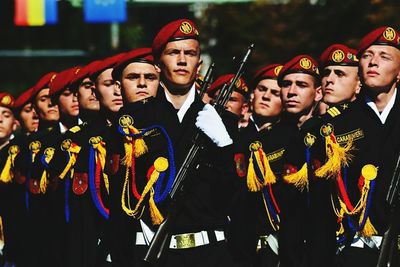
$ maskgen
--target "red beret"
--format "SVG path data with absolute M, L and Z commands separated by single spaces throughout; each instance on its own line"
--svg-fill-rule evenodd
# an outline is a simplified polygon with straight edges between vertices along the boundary
M 315 59 L 308 55 L 299 55 L 294 58 L 285 64 L 280 71 L 279 75 L 278 76 L 278 85 L 282 87 L 282 82 L 285 75 L 292 73 L 303 73 L 311 75 L 319 79 L 320 75 L 317 62 Z
M 357 50 L 350 48 L 345 45 L 341 44 L 334 44 L 330 46 L 321 54 L 320 61 L 322 67 L 333 65 L 354 66 L 358 66 L 359 61 L 356 55 L 357 54 Z
M 89 76 L 91 69 L 101 62 L 101 60 L 98 60 L 94 61 L 81 68 L 77 69 L 77 71 L 76 73 L 71 80 L 71 85 L 79 83 L 84 79 L 88 77 L 90 77 Z
M 399 32 L 393 28 L 384 26 L 377 29 L 376 29 L 365 36 L 361 41 L 358 50 L 358 56 L 360 57 L 363 52 L 369 47 L 372 45 L 387 45 L 395 47 L 399 49 L 400 49 L 400 39 Z
M 138 48 L 126 53 L 117 63 L 112 72 L 112 76 L 114 80 L 118 80 L 126 66 L 133 62 L 142 62 L 152 64 L 154 64 L 154 59 L 152 53 L 152 49 L 147 47 L 145 48 Z
M 14 106 L 14 99 L 12 95 L 6 92 L 0 92 L 0 106 L 12 109 Z
M 21 108 L 26 104 L 31 101 L 34 95 L 34 87 L 32 87 L 22 93 L 15 101 L 14 106 L 15 109 L 17 109 Z
M 230 85 L 230 84 L 234 77 L 234 74 L 227 74 L 219 77 L 211 84 L 207 91 L 207 94 L 211 97 L 213 97 L 218 90 L 218 89 L 222 89 L 223 85 L 225 84 Z M 237 81 L 234 88 L 234 91 L 238 92 L 245 96 L 249 95 L 249 89 L 244 80 L 244 79 L 241 78 L 237 80 Z
M 76 66 L 71 68 L 70 68 L 61 72 L 57 74 L 53 80 L 49 83 L 49 89 L 50 87 L 49 95 L 52 96 L 60 93 L 68 88 L 71 84 L 71 82 L 73 78 L 76 74 L 80 67 Z
M 50 81 L 55 78 L 55 77 L 57 73 L 55 72 L 51 72 L 46 74 L 34 85 L 33 95 L 35 95 L 41 90 L 45 88 L 48 88 Z
M 199 33 L 198 29 L 194 22 L 188 19 L 180 19 L 175 21 L 171 22 L 166 25 L 158 32 L 153 41 L 152 46 L 153 55 L 157 59 L 168 42 L 185 39 L 198 39 Z
M 253 84 L 256 85 L 257 85 L 258 82 L 264 79 L 277 79 L 280 72 L 283 66 L 284 65 L 278 64 L 271 64 L 264 67 L 257 71 L 253 78 Z
M 112 68 L 114 68 L 119 61 L 126 53 L 121 53 L 114 55 L 104 59 L 99 62 L 99 63 L 92 66 L 89 75 L 90 77 L 93 81 L 96 80 L 97 76 L 107 69 Z

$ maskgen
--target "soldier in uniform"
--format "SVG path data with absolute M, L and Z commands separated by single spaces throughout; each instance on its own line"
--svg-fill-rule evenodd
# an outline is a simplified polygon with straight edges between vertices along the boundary
M 36 132 L 39 126 L 39 118 L 37 114 L 35 109 L 34 109 L 32 101 L 34 87 L 31 87 L 20 95 L 15 102 L 15 113 L 18 120 L 20 124 L 22 133 L 28 135 L 34 132 Z
M 342 44 L 333 44 L 326 49 L 320 56 L 321 70 L 321 82 L 323 93 L 323 102 L 329 106 L 327 107 L 347 102 L 355 101 L 357 95 L 360 92 L 361 84 L 358 74 L 358 65 L 357 50 L 348 47 Z
M 67 221 L 66 228 L 65 248 L 66 266 L 99 266 L 97 259 L 98 242 L 99 237 L 97 224 L 100 218 L 94 206 L 90 195 L 88 173 L 88 165 L 89 157 L 88 148 L 84 148 L 85 145 L 89 146 L 88 135 L 90 132 L 89 128 L 100 121 L 98 117 L 100 107 L 95 93 L 94 82 L 88 77 L 93 66 L 97 65 L 101 61 L 95 61 L 83 67 L 73 68 L 60 73 L 59 81 L 56 76 L 53 86 L 57 90 L 61 90 L 58 94 L 63 94 L 67 91 L 71 92 L 73 97 L 72 102 L 75 107 L 79 104 L 79 119 L 83 118 L 83 123 L 69 128 L 56 143 L 56 151 L 50 163 L 53 169 L 58 171 L 55 175 L 65 182 L 58 182 L 66 187 L 64 189 L 63 205 L 58 205 L 58 211 L 65 211 L 65 216 L 63 215 L 63 221 Z M 69 113 L 72 117 L 76 117 L 76 113 Z M 60 98 L 54 101 L 58 102 Z
M 30 154 L 36 153 L 31 158 L 32 164 L 30 169 L 29 188 L 32 195 L 29 200 L 35 202 L 32 208 L 32 215 L 34 222 L 34 226 L 40 228 L 41 241 L 43 245 L 46 256 L 39 254 L 39 260 L 44 262 L 34 263 L 40 265 L 49 266 L 53 265 L 64 266 L 66 263 L 66 222 L 68 219 L 68 201 L 65 193 L 68 187 L 68 179 L 63 180 L 58 178 L 68 176 L 65 170 L 61 168 L 64 161 L 68 161 L 71 157 L 65 154 L 70 152 L 67 143 L 62 143 L 63 134 L 69 129 L 78 123 L 79 106 L 77 100 L 77 93 L 72 91 L 68 86 L 71 79 L 78 68 L 74 67 L 59 73 L 50 77 L 43 77 L 38 83 L 36 96 L 39 100 L 38 103 L 43 109 L 38 109 L 40 115 L 49 120 L 44 120 L 43 126 L 49 127 L 47 129 L 32 137 L 32 142 L 30 142 Z M 60 110 L 56 114 L 55 103 Z M 37 229 L 32 229 L 37 237 Z M 60 156 L 57 154 L 64 154 L 64 157 Z
M 249 91 L 248 87 L 243 78 L 240 78 L 236 83 L 234 90 L 226 105 L 226 110 L 230 111 L 240 117 L 243 111 L 243 105 L 248 101 L 249 95 Z M 207 91 L 207 95 L 213 99 L 215 99 L 218 97 L 219 93 L 225 83 L 228 87 L 234 77 L 234 74 L 227 74 L 219 77 L 211 84 Z
M 16 153 L 12 162 L 10 172 L 12 172 L 12 183 L 9 184 L 8 189 L 9 197 L 7 201 L 11 204 L 12 202 L 12 212 L 10 212 L 10 220 L 12 220 L 12 225 L 16 230 L 11 238 L 13 242 L 19 246 L 18 250 L 19 252 L 17 264 L 19 266 L 29 266 L 29 257 L 27 252 L 31 249 L 25 239 L 29 236 L 26 225 L 28 219 L 28 215 L 25 203 L 25 196 L 27 193 L 27 189 L 25 185 L 26 177 L 19 172 L 18 169 L 21 165 L 27 164 L 22 160 L 23 156 L 18 154 L 23 150 L 25 154 L 29 144 L 29 136 L 37 131 L 39 123 L 38 117 L 32 103 L 34 86 L 31 88 L 22 93 L 16 100 L 14 104 L 14 113 L 21 127 L 21 132 L 11 141 L 10 146 L 15 148 Z
M 5 92 L 0 92 L 0 171 L 0 194 L 1 198 L 0 205 L 0 216 L 2 224 L 1 226 L 2 234 L 1 232 L 3 246 L 2 251 L 4 263 L 11 265 L 18 263 L 21 259 L 22 254 L 20 254 L 21 248 L 21 241 L 18 237 L 18 228 L 14 221 L 15 217 L 12 213 L 15 207 L 13 202 L 14 198 L 14 182 L 10 173 L 10 168 L 17 152 L 18 152 L 18 147 L 10 144 L 13 134 L 17 127 L 17 123 L 13 112 L 14 100 L 13 96 Z
M 108 57 L 92 68 L 90 75 L 91 79 L 95 82 L 97 96 L 100 102 L 104 105 L 100 105 L 108 108 L 100 108 L 100 111 L 110 124 L 112 123 L 116 114 L 123 105 L 123 101 L 121 93 L 121 89 L 113 78 L 112 75 L 113 68 L 118 64 L 119 60 L 123 57 L 124 53 L 119 54 Z
M 9 94 L 5 92 L 0 93 L 1 115 L 1 123 L 2 127 L 0 129 L 0 149 L 2 149 L 9 144 L 10 141 L 13 137 L 13 133 L 17 128 L 17 126 L 14 114 L 12 110 L 14 103 L 14 98 Z
M 176 218 L 174 218 L 171 236 L 167 241 L 165 250 L 160 262 L 159 266 L 228 266 L 232 264 L 225 240 L 224 227 L 226 223 L 227 206 L 230 196 L 228 191 L 233 154 L 230 154 L 232 141 L 221 119 L 211 106 L 203 104 L 196 93 L 195 82 L 197 71 L 200 65 L 200 51 L 197 28 L 191 20 L 181 19 L 165 25 L 155 37 L 152 47 L 155 61 L 161 70 L 161 80 L 156 97 L 129 104 L 120 111 L 118 132 L 125 136 L 118 139 L 126 141 L 115 145 L 118 149 L 114 149 L 113 158 L 123 158 L 126 165 L 119 166 L 117 176 L 133 187 L 123 186 L 121 209 L 134 219 L 139 219 L 134 230 L 137 234 L 128 234 L 137 240 L 141 239 L 146 245 L 150 242 L 157 225 L 161 223 L 166 212 L 164 200 L 170 189 L 175 175 L 191 146 L 193 137 L 199 127 L 212 140 L 206 140 L 207 158 L 203 158 L 198 170 L 189 170 L 188 182 L 185 186 L 185 194 Z M 136 250 L 139 256 L 145 254 Z M 151 189 L 154 185 L 155 190 L 153 194 Z M 146 176 L 151 179 L 146 183 Z M 139 133 L 138 138 L 133 133 Z
M 237 266 L 277 266 L 279 261 L 278 254 L 278 243 L 277 236 L 279 225 L 281 176 L 285 147 L 289 139 L 289 132 L 284 125 L 280 125 L 280 116 L 282 111 L 281 90 L 277 83 L 277 78 L 282 65 L 276 64 L 271 64 L 260 69 L 255 75 L 252 81 L 253 86 L 251 106 L 253 111 L 247 127 L 241 128 L 239 138 L 237 143 L 238 151 L 235 155 L 237 173 L 240 179 L 237 190 L 242 196 L 238 196 L 233 206 L 234 212 L 231 216 L 230 230 L 232 234 L 229 239 Z M 243 225 L 246 225 L 246 231 L 243 230 Z
M 154 64 L 154 60 L 151 52 L 151 48 L 138 48 L 126 53 L 119 61 L 112 71 L 112 76 L 113 78 L 121 88 L 124 103 L 132 103 L 151 96 L 155 96 L 159 85 L 160 69 Z
M 71 142 L 80 147 L 76 161 L 71 167 L 74 171 L 72 189 L 70 194 L 71 210 L 69 250 L 69 266 L 104 266 L 109 258 L 109 243 L 107 234 L 107 221 L 109 217 L 109 205 L 108 201 L 109 187 L 109 180 L 104 171 L 104 159 L 107 152 L 106 147 L 109 138 L 108 133 L 114 114 L 122 104 L 120 90 L 115 80 L 110 77 L 112 69 L 122 57 L 121 53 L 102 60 L 93 62 L 82 68 L 72 79 L 72 87 L 78 86 L 78 90 L 89 90 L 81 88 L 85 81 L 93 81 L 93 87 L 90 88 L 91 94 L 84 94 L 91 99 L 94 93 L 99 105 L 100 112 L 94 113 L 94 105 L 79 104 L 86 107 L 83 111 L 87 123 L 80 130 L 71 136 Z M 88 98 L 82 98 L 83 102 L 87 102 Z
M 48 84 L 56 72 L 50 72 L 41 77 L 37 83 L 32 87 L 34 88 L 32 93 L 33 105 L 39 117 L 39 127 L 38 131 L 29 135 L 26 144 L 20 146 L 20 152 L 17 156 L 15 163 L 14 173 L 16 178 L 20 177 L 21 180 L 25 180 L 25 209 L 27 210 L 28 218 L 26 226 L 26 246 L 29 247 L 28 251 L 29 266 L 51 266 L 51 256 L 47 255 L 48 241 L 48 233 L 46 225 L 47 217 L 46 196 L 40 193 L 40 178 L 32 177 L 33 171 L 33 162 L 42 149 L 42 140 L 56 124 L 59 118 L 58 106 L 51 103 Z
M 113 264 L 120 266 L 127 266 L 141 264 L 144 253 L 147 248 L 143 235 L 140 237 L 134 235 L 138 232 L 136 229 L 138 221 L 134 220 L 125 213 L 121 207 L 121 198 L 124 179 L 114 174 L 112 164 L 109 165 L 110 175 L 110 219 L 111 257 Z M 116 85 L 120 87 L 122 93 L 124 105 L 130 105 L 136 102 L 145 101 L 148 97 L 156 95 L 159 84 L 160 70 L 155 64 L 151 48 L 138 48 L 126 53 L 119 61 L 112 71 L 112 75 L 116 82 Z M 112 147 L 108 146 L 108 152 L 112 154 Z M 119 164 L 117 159 L 114 159 L 114 164 Z M 113 140 L 116 136 L 111 136 Z
M 328 266 L 332 263 L 335 252 L 334 214 L 330 207 L 329 182 L 315 180 L 313 170 L 319 166 L 318 157 L 320 150 L 315 141 L 317 137 L 313 132 L 313 128 L 318 122 L 313 116 L 320 100 L 322 99 L 322 93 L 318 66 L 315 59 L 307 55 L 300 55 L 285 64 L 278 77 L 278 83 L 281 87 L 281 93 L 285 111 L 282 120 L 297 133 L 290 144 L 286 147 L 283 173 L 285 197 L 281 199 L 281 220 L 279 236 L 279 253 L 281 266 Z M 325 219 L 321 223 L 321 218 Z
M 389 208 L 385 200 L 394 168 L 399 152 L 399 142 L 397 137 L 399 133 L 399 111 L 397 86 L 400 76 L 400 53 L 399 32 L 391 27 L 381 27 L 369 33 L 362 39 L 358 50 L 360 79 L 363 85 L 358 99 L 349 106 L 334 111 L 340 116 L 335 116 L 329 121 L 331 130 L 337 141 L 343 147 L 354 147 L 348 153 L 352 155 L 353 159 L 350 164 L 331 174 L 338 182 L 338 191 L 335 196 L 338 201 L 334 207 L 343 226 L 340 232 L 344 234 L 344 244 L 338 256 L 338 266 L 352 266 L 356 265 L 371 266 L 376 266 L 383 235 L 388 226 L 389 218 Z
M 80 113 L 79 115 L 83 122 L 87 122 L 89 123 L 96 119 L 98 115 L 100 109 L 100 105 L 95 93 L 95 86 L 94 81 L 92 81 L 90 76 L 90 72 L 93 66 L 99 64 L 100 60 L 96 60 L 79 69 L 72 79 L 71 84 L 73 88 L 77 87 L 79 107 L 80 109 Z

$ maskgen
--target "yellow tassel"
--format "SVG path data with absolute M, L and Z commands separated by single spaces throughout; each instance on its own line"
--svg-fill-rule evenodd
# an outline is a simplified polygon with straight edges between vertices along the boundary
M 257 192 L 261 190 L 264 186 L 275 183 L 276 179 L 275 175 L 271 169 L 269 162 L 265 153 L 262 148 L 261 142 L 257 141 L 252 143 L 249 147 L 251 154 L 249 161 L 248 171 L 247 176 L 247 184 L 249 191 L 253 192 Z M 263 177 L 257 177 L 254 164 L 258 166 Z M 253 161 L 253 155 L 257 161 L 254 163 Z
M 307 163 L 304 163 L 301 169 L 295 173 L 284 176 L 283 178 L 287 183 L 292 184 L 297 188 L 302 191 L 305 189 L 309 190 L 308 189 L 309 184 L 308 177 L 308 172 Z
M 154 200 L 154 189 L 151 189 L 150 193 L 149 204 L 149 209 L 151 218 L 154 225 L 159 225 L 163 222 L 164 218 L 163 216 L 157 207 Z
M 109 182 L 108 175 L 105 173 L 103 173 L 103 178 L 105 187 L 106 189 L 108 195 L 109 193 Z
M 11 182 L 13 176 L 11 171 L 12 163 L 11 155 L 10 154 L 7 158 L 6 162 L 2 171 L 0 175 L 0 181 L 4 183 L 8 183 Z
M 127 166 L 125 167 L 130 168 L 132 165 L 132 159 L 133 151 L 132 138 L 130 137 L 125 137 L 124 145 L 125 155 L 121 160 L 121 164 Z
M 338 143 L 333 141 L 332 139 L 336 139 L 332 133 L 331 136 L 327 136 L 325 139 L 326 143 L 326 153 L 328 159 L 324 165 L 323 165 L 314 172 L 317 177 L 327 178 L 331 178 L 335 177 L 341 170 L 342 165 L 347 167 L 353 156 L 349 153 L 353 148 L 353 144 L 352 139 L 349 139 L 345 147 L 341 147 Z
M 370 217 L 368 217 L 364 226 L 364 227 L 361 231 L 361 235 L 365 237 L 370 237 L 377 234 L 378 233 L 374 226 L 372 224 L 369 218 Z M 360 216 L 360 224 L 363 217 L 364 216 Z
M 46 190 L 48 183 L 48 177 L 47 172 L 48 171 L 44 170 L 41 177 L 40 182 L 40 192 L 44 194 L 45 192 L 46 194 Z
M 141 138 L 137 139 L 136 138 L 135 145 L 135 152 L 134 154 L 136 158 L 137 158 L 149 151 L 148 150 L 147 145 L 146 145 L 144 140 Z
M 104 182 L 108 195 L 109 193 L 109 183 L 108 176 L 105 172 L 104 174 L 105 162 L 107 153 L 106 152 L 105 144 L 102 140 L 101 142 L 93 144 L 93 148 L 96 150 L 97 154 L 95 158 L 96 158 L 96 164 L 97 162 L 98 156 L 99 156 L 101 167 Z
M 257 192 L 261 190 L 263 186 L 260 182 L 255 173 L 254 169 L 253 158 L 251 157 L 250 156 L 248 169 L 247 176 L 247 184 L 249 191 L 253 192 Z
M 68 150 L 69 156 L 69 160 L 66 166 L 59 176 L 60 179 L 64 179 L 65 176 L 71 169 L 75 165 L 77 157 L 81 149 L 81 147 L 77 145 L 73 144 Z
M 144 141 L 143 138 L 137 138 L 139 139 L 135 139 L 135 144 L 134 153 L 136 158 L 137 158 L 149 151 L 148 150 L 147 146 Z M 140 133 L 140 131 L 131 125 L 129 127 L 130 132 L 134 134 L 136 134 Z
M 342 221 L 340 221 L 340 227 L 338 231 L 336 231 L 336 236 L 341 236 L 344 232 L 344 227 Z
M 4 183 L 10 183 L 14 176 L 12 169 L 14 166 L 14 162 L 16 157 L 19 153 L 20 151 L 18 146 L 16 145 L 11 145 L 8 150 L 8 156 L 6 162 L 0 175 L 0 181 Z
M 276 183 L 276 179 L 275 175 L 272 170 L 270 166 L 269 161 L 267 158 L 267 157 L 263 150 L 262 152 L 264 167 L 264 177 L 265 185 L 273 184 Z

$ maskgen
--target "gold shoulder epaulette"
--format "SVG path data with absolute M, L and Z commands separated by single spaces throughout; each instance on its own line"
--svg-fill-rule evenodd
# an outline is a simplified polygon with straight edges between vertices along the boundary
M 80 131 L 81 129 L 81 127 L 79 126 L 75 126 L 71 128 L 67 131 L 74 133 L 76 133 Z
M 327 112 L 331 117 L 335 117 L 341 114 L 340 110 L 336 107 L 332 107 L 331 109 L 330 107 L 327 111 Z

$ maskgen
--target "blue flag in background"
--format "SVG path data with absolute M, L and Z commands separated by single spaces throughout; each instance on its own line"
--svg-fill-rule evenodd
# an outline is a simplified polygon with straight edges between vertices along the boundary
M 102 23 L 121 22 L 125 22 L 127 19 L 126 4 L 126 0 L 84 0 L 84 16 L 85 22 L 90 23 Z
M 58 21 L 58 16 L 57 1 L 55 0 L 45 0 L 45 18 L 46 24 L 56 24 Z

